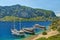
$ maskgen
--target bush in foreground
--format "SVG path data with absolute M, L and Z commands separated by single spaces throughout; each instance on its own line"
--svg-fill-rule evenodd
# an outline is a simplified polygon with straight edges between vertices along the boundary
M 47 32 L 44 32 L 41 34 L 46 35 L 47 35 Z
M 56 31 L 60 32 L 60 27 L 56 29 L 58 30 Z

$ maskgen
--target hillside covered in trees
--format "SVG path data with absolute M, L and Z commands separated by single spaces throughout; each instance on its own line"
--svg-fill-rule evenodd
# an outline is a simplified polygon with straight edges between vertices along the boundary
M 0 6 L 0 22 L 1 20 L 4 21 L 11 21 L 16 20 L 29 21 L 34 21 L 32 20 L 36 21 L 39 21 L 52 20 L 56 18 L 56 16 L 54 12 L 50 10 L 47 10 L 35 8 L 28 7 L 19 5 L 13 5 L 11 6 Z

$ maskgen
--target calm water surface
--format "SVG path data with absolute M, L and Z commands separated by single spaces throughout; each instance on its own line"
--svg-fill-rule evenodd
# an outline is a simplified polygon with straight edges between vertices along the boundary
M 11 28 L 13 28 L 14 27 L 14 23 L 12 22 L 0 22 L 0 40 L 22 40 L 24 38 L 20 38 L 20 39 L 14 37 L 11 33 Z M 34 24 L 39 24 L 46 27 L 47 29 L 48 27 L 48 26 L 52 23 L 48 21 L 44 22 L 34 22 L 30 21 L 32 22 L 15 22 L 15 27 L 17 30 L 21 30 L 19 29 L 24 28 L 29 27 L 27 28 L 32 27 L 33 27 Z M 35 33 L 42 32 L 42 30 L 40 29 L 36 30 L 38 29 L 34 30 L 37 32 Z M 26 37 L 27 37 L 27 36 L 26 35 Z

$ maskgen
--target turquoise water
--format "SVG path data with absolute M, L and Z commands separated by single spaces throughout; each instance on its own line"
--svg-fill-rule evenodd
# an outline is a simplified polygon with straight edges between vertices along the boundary
M 23 40 L 25 38 L 29 37 L 30 35 L 25 34 L 27 35 L 23 38 L 19 37 L 20 38 L 14 37 L 11 33 L 11 28 L 13 28 L 14 23 L 12 22 L 0 22 L 0 40 Z M 22 26 L 22 28 L 26 28 L 29 27 L 27 28 L 33 27 L 34 24 L 39 24 L 46 27 L 47 29 L 48 27 L 48 26 L 52 23 L 48 21 L 44 22 L 34 22 L 30 21 L 32 22 L 15 22 L 15 28 L 18 30 L 20 30 L 21 27 L 20 26 Z M 35 33 L 38 34 L 42 32 L 44 30 L 39 29 L 35 29 Z M 20 24 L 21 24 L 22 25 L 20 25 Z

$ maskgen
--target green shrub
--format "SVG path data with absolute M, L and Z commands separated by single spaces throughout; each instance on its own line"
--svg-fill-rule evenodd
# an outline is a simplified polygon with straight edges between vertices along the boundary
M 60 27 L 56 29 L 58 30 L 56 31 L 60 32 Z
M 41 34 L 46 35 L 47 35 L 47 32 L 44 32 Z
M 56 26 L 52 26 L 51 28 L 52 30 L 56 30 L 58 28 Z

